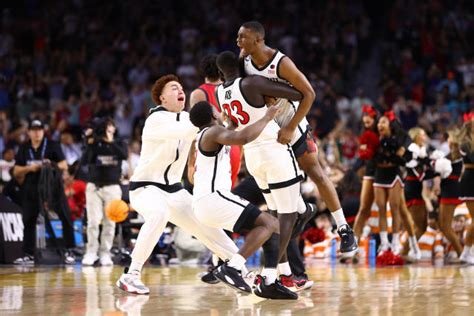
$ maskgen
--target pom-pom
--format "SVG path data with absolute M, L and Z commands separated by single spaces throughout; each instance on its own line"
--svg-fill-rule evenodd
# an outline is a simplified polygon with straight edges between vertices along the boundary
M 384 251 L 381 255 L 377 256 L 376 261 L 377 266 L 391 266 L 404 265 L 405 262 L 404 262 L 403 258 L 399 255 L 394 254 L 391 250 L 386 250 L 388 251 Z
M 407 148 L 412 154 L 413 159 L 417 159 L 419 157 L 420 151 L 421 150 L 419 146 L 415 143 L 411 143 Z
M 444 179 L 448 177 L 451 173 L 452 172 L 452 168 L 451 161 L 445 158 L 440 158 L 435 161 L 434 168 L 435 172 L 439 173 L 442 179 Z
M 326 236 L 326 234 L 322 229 L 318 229 L 318 228 L 313 227 L 306 230 L 306 231 L 302 233 L 301 237 L 303 240 L 307 240 L 313 244 L 320 242 L 325 240 Z

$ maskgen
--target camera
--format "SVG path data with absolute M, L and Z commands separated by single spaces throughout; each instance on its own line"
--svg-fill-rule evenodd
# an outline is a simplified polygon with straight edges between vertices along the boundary
M 113 123 L 112 119 L 108 117 L 97 117 L 89 121 L 86 128 L 83 136 L 84 136 L 85 140 L 89 143 L 97 142 L 103 139 L 106 135 L 107 126 Z M 93 131 L 89 134 L 88 131 Z

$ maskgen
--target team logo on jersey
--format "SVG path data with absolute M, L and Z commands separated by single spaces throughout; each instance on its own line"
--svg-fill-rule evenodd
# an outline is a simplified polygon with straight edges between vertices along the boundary
M 231 99 L 231 92 L 233 91 L 229 90 L 225 92 L 225 99 Z
M 269 68 L 268 72 L 270 75 L 274 75 L 276 73 L 275 69 L 275 65 L 273 64 L 271 65 L 270 66 L 270 70 Z

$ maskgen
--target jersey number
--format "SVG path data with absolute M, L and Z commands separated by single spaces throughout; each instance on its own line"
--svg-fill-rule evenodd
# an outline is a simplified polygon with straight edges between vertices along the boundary
M 246 112 L 242 110 L 242 105 L 239 101 L 235 100 L 230 102 L 230 106 L 229 104 L 223 104 L 222 107 L 223 108 L 225 113 L 234 123 L 239 124 L 239 123 L 244 125 L 248 123 L 249 121 L 249 114 Z

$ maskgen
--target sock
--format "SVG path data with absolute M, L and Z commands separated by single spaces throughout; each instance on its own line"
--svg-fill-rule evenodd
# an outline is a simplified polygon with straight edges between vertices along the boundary
M 280 275 L 290 276 L 292 273 L 289 263 L 290 262 L 286 262 L 278 264 L 278 271 Z
M 417 245 L 416 236 L 410 236 L 408 240 L 409 242 L 410 250 L 417 251 Z
M 238 254 L 234 254 L 230 260 L 227 265 L 236 269 L 240 271 L 242 270 L 242 266 L 244 266 L 246 261 L 246 260 L 244 257 L 237 253 Z
M 392 251 L 398 251 L 399 246 L 400 242 L 399 237 L 399 233 L 392 233 L 392 249 L 393 247 Z
M 275 268 L 263 268 L 263 269 L 260 276 L 265 277 L 265 284 L 268 285 L 275 283 L 277 275 L 277 269 Z
M 388 235 L 387 236 L 387 231 L 380 231 L 380 234 L 379 232 L 382 247 L 386 247 L 389 246 Z
M 128 273 L 136 272 L 137 273 L 141 273 L 142 267 L 143 267 L 143 263 L 139 263 L 134 261 L 133 260 L 129 268 Z
M 219 257 L 217 255 L 213 254 L 212 253 L 212 258 L 211 260 L 212 264 L 214 267 L 218 266 L 219 262 Z
M 463 249 L 462 255 L 463 254 L 469 254 L 472 248 L 472 246 L 469 246 L 465 245 Z
M 338 228 L 343 225 L 346 224 L 347 224 L 342 208 L 334 212 L 331 212 L 331 213 L 333 217 L 336 222 L 336 224 Z

